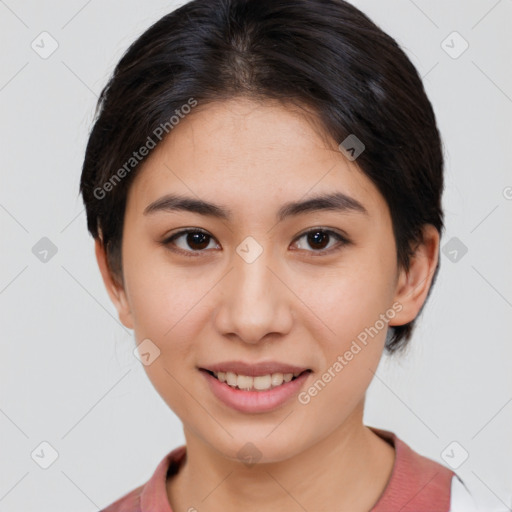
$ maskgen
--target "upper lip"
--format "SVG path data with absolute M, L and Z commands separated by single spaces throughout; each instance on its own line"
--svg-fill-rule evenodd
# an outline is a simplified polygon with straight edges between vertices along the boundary
M 276 373 L 285 373 L 299 374 L 309 369 L 305 367 L 297 366 L 275 361 L 267 361 L 255 363 L 249 363 L 242 361 L 227 361 L 200 367 L 200 369 L 207 370 L 213 372 L 231 372 L 240 375 L 252 376 L 253 377 Z

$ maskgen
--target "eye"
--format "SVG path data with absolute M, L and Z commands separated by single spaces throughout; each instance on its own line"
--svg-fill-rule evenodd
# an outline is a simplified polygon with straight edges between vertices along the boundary
M 161 242 L 165 246 L 175 252 L 188 256 L 198 256 L 207 249 L 214 238 L 206 232 L 199 229 L 189 229 L 180 231 L 172 235 Z M 346 237 L 332 230 L 320 228 L 315 228 L 304 233 L 294 240 L 306 239 L 306 243 L 315 249 L 312 253 L 317 257 L 326 253 L 334 252 L 342 247 L 351 243 Z M 329 242 L 333 239 L 339 242 L 337 246 L 329 248 Z M 182 239 L 180 243 L 176 242 Z M 298 248 L 303 250 L 303 247 Z
M 181 253 L 187 256 L 200 256 L 193 253 L 200 253 L 210 245 L 209 242 L 214 238 L 204 231 L 197 229 L 192 229 L 190 230 L 183 230 L 165 239 L 162 243 L 165 246 L 177 246 L 179 250 L 169 247 L 173 251 Z M 181 247 L 175 242 L 183 238 L 182 247 Z
M 313 252 L 315 256 L 321 255 L 335 251 L 346 245 L 350 244 L 350 241 L 344 236 L 334 231 L 321 228 L 315 228 L 299 236 L 296 240 L 306 239 L 306 243 L 317 250 L 308 252 Z M 334 247 L 329 247 L 329 243 L 333 238 L 338 241 L 338 245 Z M 299 249 L 303 249 L 300 246 Z

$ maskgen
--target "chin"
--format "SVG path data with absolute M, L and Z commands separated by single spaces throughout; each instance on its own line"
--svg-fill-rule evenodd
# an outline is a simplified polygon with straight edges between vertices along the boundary
M 283 425 L 277 428 L 283 428 L 283 432 L 279 435 L 275 432 L 269 434 L 275 426 L 275 423 L 272 427 L 259 430 L 251 429 L 251 433 L 240 431 L 239 435 L 227 426 L 227 430 L 233 435 L 233 438 L 213 439 L 208 442 L 213 448 L 226 458 L 238 462 L 242 462 L 250 467 L 257 463 L 262 464 L 277 463 L 285 461 L 300 453 L 305 447 L 302 442 L 295 442 L 286 431 Z

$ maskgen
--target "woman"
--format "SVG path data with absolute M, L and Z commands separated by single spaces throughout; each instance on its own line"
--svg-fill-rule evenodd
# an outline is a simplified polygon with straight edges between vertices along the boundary
M 439 246 L 442 229 L 443 156 L 434 114 L 417 72 L 397 43 L 354 7 L 340 0 L 193 0 L 156 22 L 127 50 L 100 97 L 97 116 L 86 150 L 81 183 L 90 234 L 95 238 L 97 259 L 106 287 L 124 325 L 135 332 L 139 356 L 154 387 L 183 423 L 186 443 L 167 454 L 148 482 L 117 500 L 105 511 L 330 510 L 357 512 L 472 510 L 471 497 L 454 471 L 416 453 L 393 433 L 363 425 L 364 397 L 384 350 L 391 354 L 405 349 L 439 270 Z

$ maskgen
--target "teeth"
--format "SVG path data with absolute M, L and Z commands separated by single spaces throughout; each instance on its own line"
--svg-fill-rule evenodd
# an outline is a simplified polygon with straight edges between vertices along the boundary
M 236 387 L 237 385 L 237 377 L 234 373 L 228 372 L 226 374 L 226 381 L 228 384 L 228 385 Z
M 276 373 L 271 375 L 271 383 L 273 387 L 281 385 L 284 379 L 283 378 L 283 374 L 279 373 Z
M 257 390 L 263 390 L 270 389 L 272 385 L 272 375 L 265 375 L 263 376 L 258 376 L 253 378 L 253 387 Z
M 237 378 L 237 385 L 240 389 L 244 389 L 248 390 L 252 388 L 253 386 L 253 381 L 254 379 L 248 376 L 238 375 Z
M 227 383 L 229 386 L 245 390 L 255 390 L 259 391 L 268 390 L 281 385 L 285 382 L 290 382 L 293 378 L 298 376 L 302 372 L 294 373 L 275 373 L 254 377 L 243 375 L 239 375 L 232 372 L 213 372 L 215 376 L 219 381 Z

